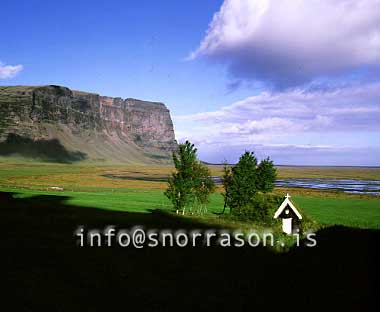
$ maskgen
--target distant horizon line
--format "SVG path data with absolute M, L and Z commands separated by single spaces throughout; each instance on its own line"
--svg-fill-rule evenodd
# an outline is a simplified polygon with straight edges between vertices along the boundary
M 274 166 L 281 167 L 335 167 L 348 168 L 352 167 L 367 168 L 379 168 L 380 170 L 380 165 L 304 165 L 286 164 L 288 165 L 280 164 L 274 164 Z M 214 163 L 203 161 L 201 159 L 201 162 L 207 165 L 213 165 L 217 166 L 224 165 L 224 163 Z M 238 163 L 227 163 L 227 165 L 235 165 Z

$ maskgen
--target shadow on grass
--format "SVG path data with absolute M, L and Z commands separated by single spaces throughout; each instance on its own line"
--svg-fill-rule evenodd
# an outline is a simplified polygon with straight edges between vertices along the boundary
M 11 133 L 10 133 L 5 141 L 0 143 L 0 156 L 5 156 L 18 155 L 23 157 L 39 159 L 43 161 L 51 161 L 65 163 L 69 163 L 83 160 L 87 158 L 86 154 L 79 151 L 75 151 L 73 152 L 68 150 L 62 145 L 58 139 L 43 140 L 45 139 L 37 140 L 33 140 L 30 138 Z
M 2 293 L 4 300 L 9 300 L 13 311 L 32 310 L 98 311 L 121 305 L 125 310 L 140 311 L 197 311 L 201 310 L 216 311 L 254 311 L 258 309 L 268 311 L 275 308 L 313 310 L 367 311 L 375 308 L 376 299 L 377 271 L 376 245 L 379 239 L 379 231 L 357 230 L 341 227 L 332 227 L 319 232 L 317 236 L 318 246 L 314 248 L 298 247 L 285 254 L 276 254 L 265 248 L 223 248 L 219 247 L 153 248 L 90 247 L 78 248 L 73 233 L 78 226 L 103 229 L 108 225 L 114 225 L 118 228 L 130 228 L 136 225 L 142 225 L 147 229 L 203 229 L 206 225 L 154 210 L 150 213 L 116 212 L 66 205 L 68 197 L 45 195 L 28 198 L 18 198 L 16 193 L 0 192 L 1 254 L 1 274 L 7 293 Z

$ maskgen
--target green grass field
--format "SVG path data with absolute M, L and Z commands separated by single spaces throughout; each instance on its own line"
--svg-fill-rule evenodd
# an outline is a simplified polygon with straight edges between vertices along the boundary
M 10 191 L 18 193 L 17 197 L 31 197 L 41 195 L 48 195 L 65 196 L 65 203 L 69 205 L 97 208 L 107 210 L 134 212 L 147 212 L 157 209 L 170 211 L 170 204 L 163 194 L 166 184 L 162 180 L 170 174 L 172 167 L 168 166 L 129 166 L 97 164 L 93 163 L 63 164 L 30 162 L 14 159 L 1 159 L 0 164 L 0 191 Z M 279 188 L 274 191 L 278 194 L 290 192 L 296 205 L 307 214 L 323 225 L 342 225 L 361 228 L 380 229 L 380 196 L 372 196 L 350 195 L 339 192 Z M 324 167 L 278 167 L 279 177 L 326 177 L 379 179 L 380 175 L 380 168 Z M 214 216 L 222 211 L 223 201 L 220 187 L 217 193 L 212 195 L 208 208 L 209 215 L 214 220 Z M 220 166 L 211 166 L 212 175 L 220 175 L 221 171 Z M 47 190 L 52 186 L 64 187 L 65 191 L 57 192 Z M 128 178 L 114 179 L 104 177 L 109 174 Z
M 52 195 L 65 197 L 64 203 L 70 205 L 108 210 L 131 212 L 138 212 L 147 213 L 157 209 L 170 211 L 172 209 L 169 202 L 160 190 L 132 189 L 119 189 L 116 191 L 99 190 L 96 192 L 60 192 L 31 190 L 1 189 L 0 191 L 9 191 L 16 192 L 15 198 L 31 198 L 41 195 Z M 293 200 L 297 207 L 306 213 L 319 223 L 323 225 L 343 225 L 352 227 L 374 229 L 380 229 L 380 200 L 376 199 L 334 198 L 311 197 L 295 196 Z M 218 214 L 222 212 L 223 204 L 223 199 L 220 193 L 212 194 L 208 209 L 209 214 Z
M 166 183 L 159 180 L 168 176 L 173 168 L 169 166 L 133 166 L 107 165 L 96 163 L 61 164 L 53 163 L 30 161 L 14 158 L 0 158 L 0 191 L 9 191 L 16 192 L 20 198 L 48 195 L 65 196 L 67 204 L 72 205 L 118 211 L 141 212 L 148 212 L 154 209 L 171 210 L 170 204 L 163 194 Z M 278 194 L 284 194 L 289 191 L 293 196 L 292 200 L 304 211 L 320 223 L 326 225 L 343 225 L 355 227 L 376 229 L 380 228 L 380 196 L 352 195 L 339 192 L 289 188 L 278 188 L 274 191 Z M 380 168 L 328 167 L 285 167 L 278 167 L 279 178 L 314 177 L 372 179 L 380 179 Z M 217 214 L 221 212 L 223 205 L 220 187 L 217 192 L 211 196 L 211 200 L 208 206 L 208 212 Z M 109 179 L 103 174 L 112 174 L 130 177 L 127 179 Z M 221 175 L 221 166 L 210 166 L 213 175 Z M 47 189 L 52 186 L 59 186 L 65 188 L 64 192 L 55 192 Z M 158 181 L 150 180 L 158 177 Z

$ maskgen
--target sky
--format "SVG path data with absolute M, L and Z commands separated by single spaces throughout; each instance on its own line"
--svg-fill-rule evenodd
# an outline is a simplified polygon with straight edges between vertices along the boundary
M 177 140 L 182 142 L 188 139 L 196 144 L 201 160 L 216 163 L 224 161 L 235 162 L 245 150 L 254 150 L 259 159 L 269 156 L 279 165 L 347 165 L 380 166 L 380 136 L 380 0 L 207 0 L 179 1 L 171 0 L 149 1 L 46 1 L 30 0 L 26 1 L 2 0 L 0 26 L 0 85 L 62 85 L 77 90 L 94 92 L 104 95 L 164 102 L 171 111 Z

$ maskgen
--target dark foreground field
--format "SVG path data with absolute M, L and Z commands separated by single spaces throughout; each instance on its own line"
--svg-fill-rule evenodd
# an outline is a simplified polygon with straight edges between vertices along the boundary
M 279 254 L 264 248 L 223 248 L 219 247 L 175 248 L 81 248 L 76 246 L 73 233 L 79 224 L 100 229 L 111 223 L 120 228 L 129 228 L 137 224 L 144 224 L 146 228 L 205 228 L 202 224 L 154 211 L 150 213 L 117 212 L 85 207 L 71 206 L 64 203 L 66 197 L 42 195 L 30 198 L 13 198 L 13 193 L 1 192 L 0 199 L 1 248 L 2 305 L 9 303 L 8 311 L 109 311 L 118 306 L 127 311 L 227 311 L 254 311 L 260 308 L 264 311 L 285 307 L 299 310 L 376 311 L 379 259 L 376 254 L 376 245 L 379 241 L 380 231 L 332 227 L 320 231 L 317 236 L 318 246 L 314 248 L 297 247 L 287 253 Z

